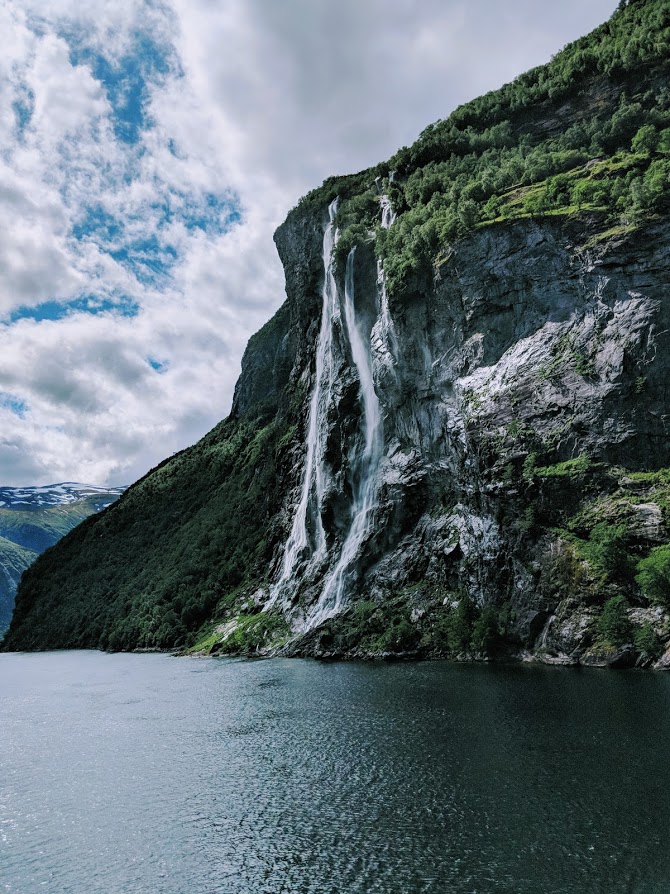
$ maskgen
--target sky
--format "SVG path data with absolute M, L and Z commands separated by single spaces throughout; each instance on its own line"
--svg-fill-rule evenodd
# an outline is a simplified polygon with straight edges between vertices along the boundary
M 228 413 L 245 343 L 284 301 L 283 275 L 272 240 L 273 232 L 301 196 L 331 175 L 357 171 L 387 158 L 457 106 L 516 77 L 609 17 L 616 0 L 565 0 L 562 4 L 522 0 L 235 0 L 0 0 L 0 226 L 0 485 L 38 485 L 70 480 L 109 486 L 129 484 L 170 454 L 192 444 Z

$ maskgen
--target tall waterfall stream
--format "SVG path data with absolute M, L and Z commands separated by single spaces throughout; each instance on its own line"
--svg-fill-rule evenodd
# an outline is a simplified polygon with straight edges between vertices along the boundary
M 305 464 L 300 497 L 285 547 L 279 578 L 272 588 L 267 608 L 279 601 L 288 609 L 303 574 L 310 576 L 324 566 L 328 550 L 322 517 L 323 499 L 332 477 L 325 459 L 329 414 L 335 381 L 334 335 L 336 327 L 340 328 L 358 379 L 361 422 L 348 447 L 346 458 L 351 478 L 350 524 L 341 546 L 338 558 L 325 577 L 319 598 L 299 626 L 303 630 L 314 628 L 345 607 L 349 583 L 355 571 L 355 563 L 362 547 L 373 531 L 375 510 L 377 506 L 384 438 L 381 408 L 375 387 L 373 345 L 381 345 L 383 358 L 391 358 L 395 347 L 395 334 L 389 310 L 381 261 L 378 266 L 379 315 L 369 337 L 363 334 L 356 314 L 354 269 L 356 248 L 351 249 L 346 261 L 343 313 L 333 267 L 333 250 L 340 236 L 334 224 L 339 200 L 335 199 L 328 208 L 329 220 L 324 233 L 323 246 L 324 281 L 322 295 L 322 314 L 316 357 L 315 379 L 308 415 Z M 388 196 L 381 196 L 382 227 L 388 228 L 396 220 Z
M 326 551 L 326 541 L 320 511 L 326 480 L 323 458 L 327 433 L 327 413 L 330 402 L 334 380 L 333 359 L 333 322 L 339 315 L 332 256 L 337 237 L 334 221 L 339 200 L 335 199 L 329 206 L 329 222 L 324 234 L 323 246 L 324 282 L 322 296 L 322 316 L 316 358 L 315 383 L 310 403 L 308 422 L 306 459 L 301 496 L 285 548 L 281 574 L 273 589 L 271 604 L 282 596 L 287 584 L 291 583 L 297 565 L 307 547 L 320 559 Z M 314 532 L 309 532 L 308 521 L 314 524 Z

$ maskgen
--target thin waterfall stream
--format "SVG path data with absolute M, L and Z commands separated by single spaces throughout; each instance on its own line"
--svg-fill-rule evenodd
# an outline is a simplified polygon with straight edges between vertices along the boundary
M 356 247 L 349 252 L 346 263 L 345 282 L 344 319 L 353 362 L 358 374 L 360 386 L 359 398 L 362 405 L 363 428 L 364 436 L 362 448 L 355 442 L 351 447 L 350 465 L 354 473 L 353 492 L 350 527 L 342 547 L 340 558 L 325 583 L 320 597 L 308 620 L 308 627 L 317 626 L 327 618 L 338 613 L 343 603 L 347 574 L 356 558 L 362 545 L 372 531 L 374 513 L 377 503 L 380 464 L 383 451 L 383 437 L 380 404 L 374 386 L 370 340 L 363 340 L 356 318 L 354 283 L 354 263 Z
M 377 265 L 377 281 L 380 297 L 380 314 L 372 332 L 372 341 L 378 348 L 377 353 L 379 358 L 379 362 L 395 374 L 393 358 L 397 355 L 397 338 L 393 321 L 390 313 L 388 296 L 382 260 L 378 258 Z M 388 230 L 393 224 L 397 216 L 392 207 L 390 199 L 386 194 L 380 195 L 381 227 Z
M 334 222 L 337 211 L 337 197 L 328 207 L 329 221 L 324 234 L 323 245 L 324 280 L 322 295 L 322 316 L 316 356 L 315 382 L 309 410 L 305 469 L 300 500 L 294 518 L 290 534 L 285 547 L 281 575 L 272 590 L 268 607 L 275 603 L 291 580 L 298 565 L 308 547 L 320 558 L 326 551 L 325 535 L 320 511 L 325 485 L 325 472 L 323 464 L 323 456 L 327 434 L 327 413 L 331 398 L 334 379 L 333 360 L 333 321 L 339 314 L 336 284 L 333 269 L 333 249 L 337 241 L 337 233 Z M 313 531 L 309 530 L 308 523 L 312 523 Z
M 358 380 L 361 423 L 346 454 L 351 483 L 350 524 L 336 563 L 326 577 L 318 600 L 299 628 L 303 630 L 312 629 L 343 609 L 354 564 L 364 543 L 372 533 L 380 483 L 380 468 L 383 455 L 383 424 L 379 399 L 375 387 L 373 345 L 381 340 L 386 358 L 392 358 L 396 339 L 389 308 L 381 260 L 378 264 L 379 315 L 369 337 L 363 335 L 356 314 L 354 268 L 357 247 L 351 249 L 346 260 L 343 314 L 341 310 L 333 266 L 333 251 L 339 236 L 335 224 L 338 202 L 336 198 L 328 208 L 329 220 L 324 233 L 323 246 L 324 281 L 322 295 L 322 316 L 316 355 L 315 379 L 308 416 L 305 464 L 300 497 L 285 547 L 279 578 L 272 588 L 266 609 L 280 600 L 288 607 L 304 573 L 308 575 L 326 558 L 327 548 L 322 516 L 323 500 L 331 475 L 325 460 L 329 409 L 332 399 L 335 376 L 334 327 L 341 326 Z M 393 225 L 395 217 L 389 198 L 383 194 L 380 199 L 383 228 Z

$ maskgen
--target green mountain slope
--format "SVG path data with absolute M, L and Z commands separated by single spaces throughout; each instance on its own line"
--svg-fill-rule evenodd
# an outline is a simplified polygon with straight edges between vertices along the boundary
M 664 593 L 669 590 L 666 475 L 670 453 L 662 422 L 670 412 L 666 390 L 668 245 L 670 197 L 670 0 L 622 3 L 610 21 L 513 83 L 462 107 L 384 164 L 352 176 L 332 178 L 303 199 L 274 237 L 286 272 L 288 301 L 247 347 L 231 415 L 198 444 L 161 464 L 102 515 L 87 520 L 35 563 L 23 578 L 5 648 L 203 646 L 247 651 L 299 629 L 315 600 L 319 581 L 304 579 L 293 598 L 262 614 L 277 579 L 300 488 L 324 274 L 322 244 L 327 205 L 339 195 L 335 273 L 341 293 L 349 250 L 357 245 L 354 279 L 368 328 L 378 310 L 377 260 L 382 262 L 397 342 L 390 375 L 380 371 L 376 381 L 384 411 L 385 457 L 377 528 L 351 580 L 348 609 L 295 646 L 312 654 L 401 652 L 481 654 L 499 644 L 567 655 L 622 645 L 607 618 L 623 609 L 659 652 L 667 619 Z M 359 389 L 346 348 L 337 345 L 339 364 L 322 452 L 338 486 L 323 495 L 324 570 L 350 523 L 350 442 L 360 426 Z M 397 216 L 391 228 L 380 225 L 380 203 L 387 196 Z
M 4 631 L 9 625 L 16 591 L 22 573 L 31 565 L 38 556 L 38 552 L 22 547 L 4 537 L 0 537 L 0 632 Z
M 301 205 L 325 205 L 337 195 L 342 198 L 337 219 L 343 234 L 336 250 L 342 259 L 353 244 L 375 228 L 377 254 L 383 259 L 389 291 L 410 289 L 412 275 L 429 273 L 453 241 L 477 228 L 502 221 L 553 215 L 565 217 L 590 211 L 609 221 L 611 228 L 623 231 L 654 212 L 667 212 L 670 165 L 670 85 L 668 81 L 668 58 L 670 54 L 670 7 L 665 0 L 634 0 L 622 5 L 610 21 L 562 51 L 549 64 L 530 71 L 508 85 L 456 110 L 449 118 L 427 127 L 412 147 L 401 149 L 389 162 L 374 169 L 374 175 L 384 178 L 395 172 L 387 191 L 399 216 L 398 225 L 388 230 L 375 226 L 378 205 L 377 192 L 368 171 L 351 178 L 333 178 L 303 199 Z
M 220 607 L 219 602 L 252 574 L 261 573 L 268 559 L 266 541 L 258 534 L 259 519 L 267 521 L 279 504 L 274 496 L 276 469 L 273 454 L 281 440 L 281 431 L 261 419 L 223 423 L 196 446 L 170 459 L 127 492 L 123 500 L 99 517 L 89 518 L 26 573 L 21 592 L 30 593 L 34 581 L 49 577 L 48 593 L 33 602 L 30 597 L 19 596 L 12 628 L 23 627 L 25 638 L 22 647 L 91 646 L 126 649 L 138 645 L 167 647 L 185 639 L 188 630 L 198 629 Z
M 22 573 L 31 565 L 38 555 L 50 547 L 82 521 L 117 499 L 123 489 L 95 488 L 73 484 L 66 484 L 40 488 L 0 488 L 0 634 L 8 627 L 13 610 L 15 593 Z

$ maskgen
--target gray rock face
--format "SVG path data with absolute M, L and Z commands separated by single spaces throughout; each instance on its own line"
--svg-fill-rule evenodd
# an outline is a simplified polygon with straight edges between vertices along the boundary
M 532 468 L 582 457 L 611 468 L 648 470 L 670 465 L 668 434 L 670 342 L 670 256 L 666 228 L 660 225 L 622 241 L 585 248 L 591 234 L 587 222 L 571 224 L 547 219 L 489 227 L 456 244 L 429 281 L 418 280 L 389 304 L 395 335 L 392 345 L 379 342 L 380 290 L 372 247 L 360 246 L 354 270 L 357 318 L 370 343 L 375 385 L 383 415 L 384 455 L 380 466 L 374 524 L 349 571 L 345 608 L 364 598 L 382 604 L 412 591 L 412 623 L 425 624 L 435 606 L 448 605 L 465 591 L 478 606 L 508 606 L 510 642 L 547 660 L 574 662 L 590 643 L 596 610 L 583 595 L 544 586 L 546 566 L 561 560 L 561 539 L 549 529 L 579 507 L 585 483 L 566 474 L 557 484 L 548 473 L 534 476 Z M 320 254 L 325 215 L 320 219 L 294 211 L 275 237 L 285 267 L 288 300 L 270 350 L 259 359 L 250 346 L 236 397 L 238 408 L 250 401 L 250 381 L 259 378 L 302 398 L 302 419 L 306 419 L 319 325 L 323 266 Z M 346 456 L 361 427 L 357 379 L 345 341 L 335 339 L 337 376 L 332 398 L 326 456 L 331 482 L 320 509 L 329 548 L 318 571 L 283 608 L 297 628 L 318 598 L 322 580 L 336 561 L 351 517 Z M 630 498 L 602 504 L 603 519 L 625 517 L 642 545 L 668 542 L 662 509 L 622 473 L 618 485 Z M 296 438 L 285 505 L 272 533 L 277 543 L 272 574 L 276 576 L 300 488 L 304 454 L 304 423 Z M 528 513 L 544 514 L 552 525 L 536 525 Z M 598 485 L 588 484 L 596 501 Z

